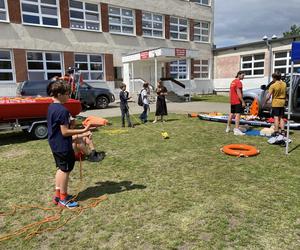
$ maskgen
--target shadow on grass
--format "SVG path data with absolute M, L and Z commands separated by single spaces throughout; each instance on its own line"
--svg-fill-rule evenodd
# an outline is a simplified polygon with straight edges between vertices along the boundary
M 80 192 L 77 199 L 78 201 L 82 201 L 86 200 L 90 198 L 96 198 L 102 195 L 107 194 L 113 194 L 136 189 L 145 189 L 146 187 L 147 186 L 136 184 L 134 184 L 130 181 L 125 181 L 117 182 L 107 181 L 105 182 L 98 182 L 97 181 L 96 186 L 90 187 Z
M 0 133 L 0 146 L 9 145 L 14 144 L 25 143 L 31 140 L 25 133 L 21 131 L 22 132 L 14 132 L 8 131 L 10 132 L 4 132 Z

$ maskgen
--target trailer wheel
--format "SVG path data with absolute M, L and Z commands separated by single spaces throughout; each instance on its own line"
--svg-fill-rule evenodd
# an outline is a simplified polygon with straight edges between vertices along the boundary
M 34 139 L 43 139 L 47 138 L 48 134 L 48 131 L 47 124 L 36 124 L 32 129 L 30 133 L 31 137 Z

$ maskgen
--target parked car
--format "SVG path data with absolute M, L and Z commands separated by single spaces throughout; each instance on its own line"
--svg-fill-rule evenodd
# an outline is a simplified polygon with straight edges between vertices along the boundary
M 86 106 L 98 108 L 102 109 L 107 108 L 109 104 L 115 101 L 114 94 L 107 88 L 102 88 L 94 87 L 84 81 L 80 86 L 79 89 L 78 97 L 83 105 Z M 43 96 L 47 96 L 47 92 L 46 89 L 50 81 L 48 80 L 32 81 L 28 80 L 23 82 L 18 85 L 17 90 L 17 95 L 22 96 L 36 96 L 38 95 Z
M 246 106 L 244 110 L 245 115 L 250 113 L 250 108 L 255 98 L 257 98 L 259 106 L 259 111 L 260 115 L 264 115 L 266 113 L 270 113 L 271 109 L 271 100 L 270 100 L 264 105 L 267 96 L 268 90 L 271 84 L 270 82 L 268 85 L 261 85 L 260 88 L 256 88 L 243 91 L 243 97 L 245 101 Z M 294 79 L 292 85 L 292 101 L 291 110 L 293 119 L 300 119 L 300 75 L 296 74 L 295 76 L 294 74 Z M 287 94 L 289 93 L 290 81 L 290 77 L 285 77 L 284 80 L 287 84 Z M 287 102 L 288 100 L 288 94 L 287 96 Z

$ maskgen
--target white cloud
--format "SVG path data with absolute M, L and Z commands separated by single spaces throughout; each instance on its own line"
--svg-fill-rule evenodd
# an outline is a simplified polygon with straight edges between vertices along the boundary
M 283 32 L 288 31 L 293 24 L 300 25 L 300 0 L 285 0 L 287 1 L 278 0 L 215 0 L 215 44 L 219 47 L 233 45 L 261 40 L 264 35 L 271 37 L 274 34 L 281 38 Z

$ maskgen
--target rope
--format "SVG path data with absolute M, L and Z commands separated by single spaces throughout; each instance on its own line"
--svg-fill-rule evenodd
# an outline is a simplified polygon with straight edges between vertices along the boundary
M 109 198 L 105 195 L 95 198 L 91 198 L 86 201 L 92 201 L 86 206 L 82 206 L 67 211 L 73 212 L 65 220 L 61 222 L 64 209 L 63 207 L 58 207 L 52 208 L 35 205 L 13 205 L 11 211 L 6 213 L 4 212 L 0 212 L 0 217 L 13 216 L 19 210 L 36 209 L 44 211 L 51 211 L 56 213 L 51 216 L 44 217 L 42 220 L 31 223 L 22 227 L 21 228 L 1 236 L 0 237 L 0 242 L 1 242 L 24 235 L 24 239 L 27 240 L 31 239 L 36 236 L 46 232 L 56 231 L 64 226 L 69 222 L 74 220 L 80 216 L 84 211 L 88 209 L 95 208 L 101 202 Z M 83 177 L 83 173 L 82 160 L 80 155 L 79 167 L 80 165 L 80 180 L 79 189 L 80 191 L 81 189 Z M 76 195 L 71 199 L 74 200 L 79 196 L 79 191 L 78 191 Z M 52 223 L 57 223 L 58 225 L 50 227 Z M 50 225 L 47 227 L 42 227 L 46 225 Z

